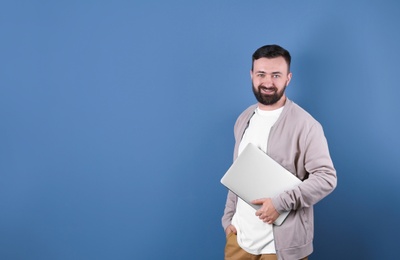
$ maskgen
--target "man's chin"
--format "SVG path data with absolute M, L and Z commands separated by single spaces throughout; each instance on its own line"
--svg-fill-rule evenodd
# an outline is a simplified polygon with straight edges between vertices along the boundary
M 264 104 L 265 105 L 272 105 L 278 102 L 279 100 L 276 96 L 272 95 L 269 96 L 263 95 L 263 97 L 260 103 Z

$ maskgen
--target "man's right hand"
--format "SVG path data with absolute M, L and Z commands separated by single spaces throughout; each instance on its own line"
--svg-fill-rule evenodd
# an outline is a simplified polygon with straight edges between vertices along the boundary
M 237 232 L 236 228 L 232 225 L 229 225 L 226 229 L 225 231 L 226 235 L 227 238 L 229 234 L 233 232 L 235 235 Z

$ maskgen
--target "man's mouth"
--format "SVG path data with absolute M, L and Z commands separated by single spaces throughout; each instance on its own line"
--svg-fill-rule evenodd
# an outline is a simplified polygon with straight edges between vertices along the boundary
M 273 94 L 277 91 L 276 88 L 273 87 L 269 88 L 261 86 L 260 88 L 259 86 L 259 89 L 260 93 L 268 95 L 272 95 Z

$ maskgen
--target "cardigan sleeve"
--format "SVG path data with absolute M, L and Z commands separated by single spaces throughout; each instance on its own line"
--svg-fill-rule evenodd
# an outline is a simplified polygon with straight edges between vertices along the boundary
M 236 212 L 237 197 L 233 192 L 229 191 L 228 191 L 226 203 L 223 217 L 222 218 L 222 224 L 224 231 L 231 223 L 231 221 L 235 212 Z
M 301 184 L 293 189 L 284 192 L 272 199 L 273 203 L 279 213 L 280 212 L 294 210 L 304 207 L 308 207 L 312 206 L 329 194 L 334 190 L 337 184 L 336 170 L 335 170 L 330 156 L 327 142 L 322 127 L 319 123 L 315 122 L 303 137 L 299 139 L 302 152 L 298 157 L 295 163 L 297 170 L 296 175 L 304 181 Z

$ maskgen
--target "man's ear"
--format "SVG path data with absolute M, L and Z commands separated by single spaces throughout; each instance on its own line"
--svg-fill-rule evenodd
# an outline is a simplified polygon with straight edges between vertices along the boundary
M 250 77 L 252 80 L 253 76 L 253 70 L 251 68 L 250 73 Z
M 290 82 L 292 77 L 292 73 L 291 72 L 287 75 L 288 79 L 286 85 L 287 86 L 288 86 Z

